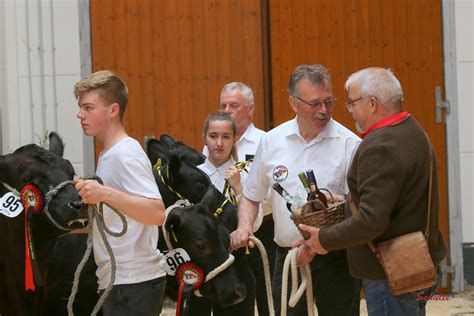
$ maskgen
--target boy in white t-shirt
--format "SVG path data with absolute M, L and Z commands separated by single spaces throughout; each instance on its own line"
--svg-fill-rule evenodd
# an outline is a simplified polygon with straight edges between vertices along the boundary
M 139 143 L 125 133 L 123 118 L 128 99 L 128 90 L 124 82 L 113 72 L 105 70 L 96 72 L 76 83 L 74 87 L 74 95 L 78 99 L 79 111 L 77 116 L 86 135 L 95 137 L 103 146 L 99 156 L 96 173 L 103 181 L 103 186 L 94 180 L 76 180 L 76 187 L 84 203 L 94 204 L 102 202 L 120 211 L 126 218 L 128 226 L 127 232 L 121 237 L 112 237 L 108 238 L 116 259 L 116 273 L 114 285 L 102 308 L 104 315 L 157 315 L 161 312 L 166 284 L 165 273 L 158 264 L 162 256 L 157 249 L 158 227 L 163 224 L 165 208 L 153 176 L 151 164 Z M 100 237 L 96 223 L 93 224 L 93 243 L 94 257 L 98 267 L 97 271 L 99 290 L 104 290 L 110 282 L 111 270 L 111 262 L 103 242 Z M 113 231 L 121 231 L 122 223 L 116 214 L 104 205 L 104 217 L 106 225 Z

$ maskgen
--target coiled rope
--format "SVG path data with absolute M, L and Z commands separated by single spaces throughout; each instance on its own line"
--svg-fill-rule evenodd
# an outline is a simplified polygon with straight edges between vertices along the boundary
M 106 226 L 103 215 L 103 203 L 100 203 L 98 207 L 92 204 L 88 206 L 89 224 L 90 227 L 95 219 L 97 227 L 111 261 L 111 277 L 108 285 L 100 297 L 91 314 L 93 316 L 97 314 L 112 288 L 115 280 L 116 268 L 115 256 L 114 256 L 113 251 L 107 239 L 106 233 L 113 237 L 121 237 L 126 233 L 128 226 L 124 215 L 117 210 L 109 206 L 119 217 L 122 222 L 122 230 L 119 232 L 113 232 Z M 67 308 L 69 316 L 73 316 L 73 304 L 78 290 L 80 275 L 92 251 L 92 246 L 93 230 L 91 226 L 88 234 L 86 251 L 74 274 L 74 279 L 72 289 L 68 301 Z
M 53 224 L 55 226 L 59 229 L 65 231 L 71 231 L 72 229 L 63 226 L 58 223 L 52 216 L 49 211 L 49 205 L 51 201 L 58 192 L 67 185 L 69 184 L 73 184 L 75 183 L 71 180 L 67 180 L 60 183 L 56 186 L 47 192 L 44 197 L 45 205 L 43 211 L 47 216 L 48 218 Z M 20 197 L 20 192 L 11 186 L 6 183 L 3 183 L 3 186 L 6 188 L 15 195 L 15 196 Z
M 281 316 L 287 316 L 287 303 L 290 307 L 294 307 L 306 289 L 307 309 L 308 316 L 313 316 L 315 315 L 313 299 L 313 295 L 312 280 L 310 266 L 306 265 L 303 267 L 299 267 L 302 281 L 299 288 L 297 284 L 298 280 L 298 268 L 296 263 L 296 259 L 298 252 L 298 247 L 290 250 L 285 259 L 283 268 L 281 302 Z M 291 266 L 292 284 L 289 302 L 287 302 L 287 294 L 289 271 Z

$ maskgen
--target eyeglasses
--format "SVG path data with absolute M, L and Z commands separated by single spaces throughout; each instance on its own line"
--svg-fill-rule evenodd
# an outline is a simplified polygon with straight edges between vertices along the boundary
M 365 98 L 369 98 L 371 96 L 364 97 L 362 96 L 358 98 L 353 100 L 349 99 L 347 99 L 346 104 L 347 109 L 350 111 L 353 107 L 356 104 L 354 103 L 360 100 Z
M 324 100 L 316 100 L 312 102 L 309 102 L 298 97 L 293 95 L 293 97 L 302 102 L 308 105 L 313 108 L 320 108 L 324 103 L 328 109 L 333 107 L 335 102 L 337 99 L 333 97 L 328 98 Z

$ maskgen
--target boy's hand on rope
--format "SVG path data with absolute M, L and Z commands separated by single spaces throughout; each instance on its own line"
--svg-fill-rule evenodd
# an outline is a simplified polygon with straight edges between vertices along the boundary
M 87 180 L 79 179 L 74 181 L 75 187 L 82 199 L 82 202 L 86 204 L 96 204 L 104 201 L 104 197 L 106 193 L 106 188 L 97 181 L 95 180 Z

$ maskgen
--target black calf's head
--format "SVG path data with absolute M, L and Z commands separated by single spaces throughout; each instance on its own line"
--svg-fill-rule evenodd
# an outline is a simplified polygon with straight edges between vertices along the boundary
M 176 192 L 187 199 L 192 203 L 198 203 L 202 199 L 208 188 L 211 182 L 208 176 L 201 170 L 181 158 L 176 153 L 171 152 L 169 156 L 169 161 L 161 170 L 161 178 L 156 170 L 154 172 L 156 181 L 160 189 L 164 201 L 167 206 L 172 205 L 178 198 L 175 192 Z M 166 184 L 163 183 L 163 179 Z M 172 190 L 169 189 L 170 186 Z
M 199 266 L 204 271 L 206 275 L 227 260 L 229 256 L 229 232 L 224 225 L 213 217 L 208 210 L 207 203 L 214 198 L 212 191 L 210 194 L 206 194 L 205 198 L 197 204 L 182 208 L 177 208 L 172 211 L 168 217 L 166 223 L 166 229 L 169 234 L 171 242 L 175 248 L 184 248 L 189 255 L 193 263 Z M 203 284 L 200 289 L 201 293 L 206 297 L 216 302 L 222 306 L 232 305 L 240 302 L 245 298 L 246 294 L 245 286 L 239 281 L 235 267 L 232 265 L 208 282 Z
M 153 166 L 157 161 L 159 159 L 160 159 L 162 164 L 167 164 L 169 159 L 169 148 L 159 140 L 155 139 L 149 139 L 146 145 L 146 149 L 147 155 L 149 159 Z
M 183 143 L 179 141 L 174 140 L 171 136 L 164 134 L 161 135 L 159 140 L 155 139 L 149 140 L 147 144 L 147 150 L 148 156 L 153 165 L 156 163 L 157 159 L 161 159 L 164 165 L 168 162 L 169 156 L 171 152 L 175 153 L 181 158 L 189 163 L 194 166 L 200 165 L 205 162 L 206 157 L 201 153 Z
M 208 206 L 212 214 L 218 207 L 222 206 L 226 197 L 212 185 L 208 176 L 203 171 L 180 158 L 176 154 L 170 153 L 168 164 L 161 168 L 161 178 L 157 170 L 154 171 L 156 183 L 157 183 L 164 202 L 166 206 L 172 205 L 175 201 L 179 199 L 176 192 L 192 203 L 196 203 L 200 202 L 208 192 L 212 190 L 213 198 L 209 200 Z M 226 203 L 224 207 L 224 211 L 219 218 L 225 224 L 228 229 L 233 230 L 237 227 L 237 220 L 236 207 L 231 203 Z M 162 182 L 166 182 L 166 185 Z
M 0 157 L 0 182 L 6 183 L 20 191 L 27 185 L 32 185 L 39 189 L 42 194 L 44 200 L 46 193 L 65 180 L 72 180 L 74 175 L 74 170 L 70 162 L 62 158 L 64 146 L 59 136 L 55 133 L 51 133 L 49 137 L 50 143 L 49 151 L 34 144 L 32 144 L 21 147 L 14 152 Z M 82 227 L 87 216 L 86 210 L 80 204 L 81 200 L 73 185 L 69 184 L 60 190 L 52 199 L 49 205 L 49 211 L 52 217 L 61 225 L 67 227 Z M 34 221 L 43 224 L 47 221 L 49 226 L 51 224 L 40 209 L 40 213 L 33 216 Z M 4 187 L 0 183 L 0 188 Z

